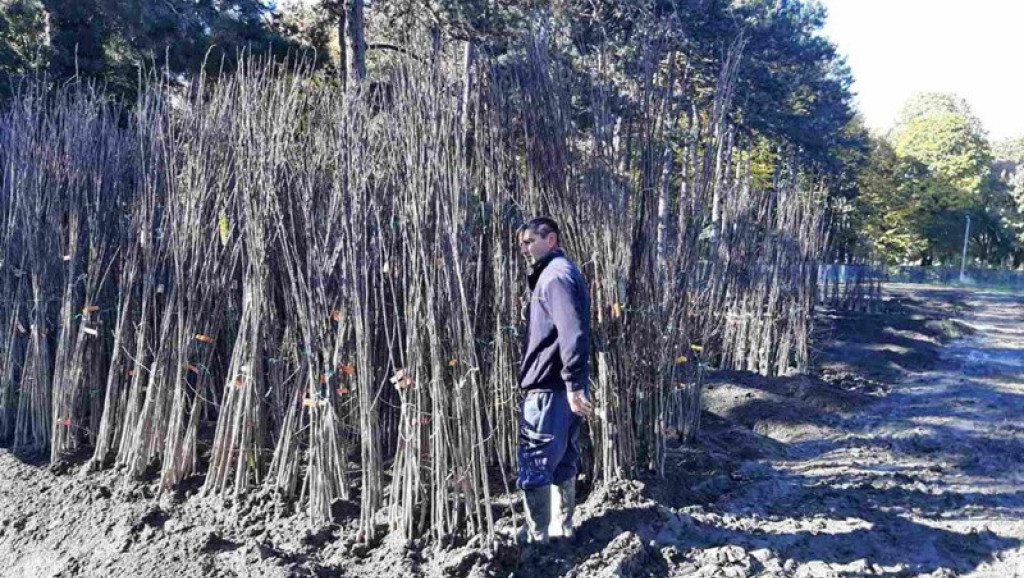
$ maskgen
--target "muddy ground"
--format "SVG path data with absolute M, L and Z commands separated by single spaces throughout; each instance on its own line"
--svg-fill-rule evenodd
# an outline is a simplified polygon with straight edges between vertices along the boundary
M 892 285 L 882 314 L 822 315 L 815 341 L 814 375 L 768 379 L 741 373 L 717 373 L 708 387 L 703 432 L 698 445 L 673 449 L 667 479 L 646 478 L 595 489 L 580 508 L 578 537 L 543 548 L 521 549 L 505 542 L 490 550 L 477 544 L 407 547 L 390 538 L 368 548 L 353 541 L 347 523 L 310 529 L 303 516 L 290 513 L 268 495 L 256 495 L 237 505 L 194 495 L 200 479 L 173 493 L 158 494 L 155 482 L 124 482 L 116 472 L 85 473 L 78 465 L 56 473 L 41 462 L 0 449 L 0 577 L 199 576 L 772 576 L 801 578 L 843 576 L 1024 577 L 1024 295 Z M 351 519 L 354 507 L 338 503 L 339 517 Z

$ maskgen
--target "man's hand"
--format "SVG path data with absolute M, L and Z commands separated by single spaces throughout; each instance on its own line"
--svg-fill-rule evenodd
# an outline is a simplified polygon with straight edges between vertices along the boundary
M 593 413 L 594 407 L 593 403 L 588 398 L 585 390 L 581 390 L 577 391 L 568 391 L 568 399 L 571 410 L 574 414 L 584 417 L 587 417 Z

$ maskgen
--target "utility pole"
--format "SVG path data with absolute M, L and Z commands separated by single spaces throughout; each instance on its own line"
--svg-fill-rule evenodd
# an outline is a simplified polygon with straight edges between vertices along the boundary
M 970 230 L 970 217 L 968 214 L 966 217 L 966 225 L 965 229 L 960 272 L 959 279 L 962 284 L 964 281 L 964 272 L 967 252 L 969 232 Z

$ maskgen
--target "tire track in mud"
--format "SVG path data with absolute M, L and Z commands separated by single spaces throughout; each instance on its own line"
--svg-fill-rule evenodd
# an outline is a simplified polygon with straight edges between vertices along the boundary
M 991 292 L 978 292 L 968 297 L 968 310 L 959 319 L 975 332 L 943 347 L 938 368 L 908 375 L 886 397 L 839 421 L 828 437 L 791 444 L 788 459 L 770 462 L 773 471 L 722 500 L 718 506 L 736 516 L 744 530 L 728 541 L 749 550 L 752 544 L 768 548 L 770 563 L 750 566 L 744 576 L 960 576 L 1002 578 L 1024 575 L 1024 321 L 1024 297 Z

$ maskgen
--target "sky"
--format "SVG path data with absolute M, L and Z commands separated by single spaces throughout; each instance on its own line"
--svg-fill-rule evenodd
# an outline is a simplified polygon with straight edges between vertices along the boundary
M 1021 61 L 1024 56 L 1024 0 L 820 0 L 829 13 L 824 33 L 835 42 L 850 66 L 855 80 L 853 89 L 857 94 L 857 104 L 869 127 L 885 130 L 891 126 L 903 102 L 916 92 L 953 92 L 965 98 L 982 122 L 992 140 L 1024 135 L 1024 76 Z

